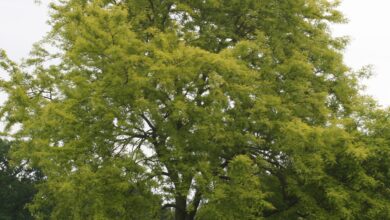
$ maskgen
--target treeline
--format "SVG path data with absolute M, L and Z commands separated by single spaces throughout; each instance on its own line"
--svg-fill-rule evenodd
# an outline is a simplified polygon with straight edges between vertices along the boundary
M 0 205 L 0 220 L 24 220 L 33 219 L 33 218 L 27 208 L 27 204 L 31 202 L 36 191 L 35 186 L 44 179 L 40 171 L 38 170 L 29 168 L 25 165 L 26 161 L 22 164 L 13 164 L 11 160 L 10 161 L 11 147 L 12 143 L 4 140 L 0 140 L 0 196 L 1 200 Z

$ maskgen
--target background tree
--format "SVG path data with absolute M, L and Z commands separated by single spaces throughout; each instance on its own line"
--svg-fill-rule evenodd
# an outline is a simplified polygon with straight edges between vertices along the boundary
M 344 22 L 343 16 L 335 9 L 338 3 L 334 1 L 294 0 L 212 0 L 208 1 L 188 0 L 127 0 L 123 1 L 93 0 L 69 0 L 52 4 L 52 31 L 42 44 L 35 47 L 25 69 L 20 67 L 1 54 L 1 66 L 11 74 L 10 81 L 2 81 L 2 88 L 10 95 L 1 112 L 9 130 L 14 125 L 21 125 L 13 136 L 20 144 L 14 159 L 26 160 L 42 169 L 47 179 L 30 207 L 36 218 L 109 219 L 149 219 L 168 218 L 173 210 L 175 219 L 234 219 L 239 216 L 245 219 L 337 219 L 380 218 L 388 215 L 389 199 L 386 193 L 385 169 L 377 166 L 381 151 L 375 150 L 377 145 L 359 123 L 367 109 L 359 95 L 358 75 L 353 73 L 343 64 L 341 52 L 346 40 L 331 38 L 328 23 Z M 45 48 L 45 44 L 55 45 L 59 53 L 49 53 Z M 374 174 L 365 167 L 370 163 L 378 170 Z
M 11 151 L 12 144 L 8 141 L 0 140 L 0 197 L 2 201 L 0 204 L 0 219 L 4 220 L 19 219 L 33 219 L 30 213 L 26 207 L 27 204 L 32 201 L 33 197 L 37 190 L 34 187 L 42 177 L 39 171 L 35 169 L 30 169 L 25 166 L 25 164 L 13 165 L 9 159 L 9 155 Z

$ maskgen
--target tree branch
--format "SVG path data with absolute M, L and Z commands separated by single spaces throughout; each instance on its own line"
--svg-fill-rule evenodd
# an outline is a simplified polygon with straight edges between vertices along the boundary
M 164 204 L 161 208 L 161 209 L 172 208 L 176 208 L 176 204 L 172 203 L 166 203 L 168 204 Z
M 189 212 L 189 219 L 191 220 L 195 219 L 195 216 L 197 212 L 201 199 L 202 195 L 199 189 L 197 189 L 192 203 L 193 208 L 194 209 Z
M 144 119 L 144 120 L 153 131 L 157 130 L 155 128 L 155 127 L 151 122 L 144 114 L 140 114 L 141 118 Z

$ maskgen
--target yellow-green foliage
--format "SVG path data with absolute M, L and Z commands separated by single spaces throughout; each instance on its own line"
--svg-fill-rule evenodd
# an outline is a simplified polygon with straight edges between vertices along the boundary
M 390 126 L 386 119 L 358 95 L 358 77 L 343 64 L 341 52 L 347 40 L 331 38 L 328 23 L 345 22 L 342 16 L 336 9 L 337 1 L 320 0 L 182 0 L 62 0 L 52 4 L 51 23 L 53 28 L 44 42 L 34 48 L 31 58 L 25 62 L 28 68 L 21 68 L 7 59 L 5 53 L 0 53 L 0 65 L 10 73 L 11 80 L 1 82 L 1 87 L 9 96 L 1 110 L 1 115 L 19 148 L 14 155 L 14 160 L 26 160 L 42 169 L 47 178 L 41 185 L 33 203 L 28 206 L 37 219 L 325 219 L 385 219 L 389 217 L 388 146 L 388 137 L 379 131 Z M 47 44 L 55 46 L 57 53 L 52 53 L 45 49 Z

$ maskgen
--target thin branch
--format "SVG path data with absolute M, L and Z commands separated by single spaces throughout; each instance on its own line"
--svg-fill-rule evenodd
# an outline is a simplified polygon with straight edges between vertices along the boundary
M 152 130 L 155 131 L 156 130 L 155 127 L 151 122 L 144 114 L 140 114 L 141 118 L 145 120 L 145 121 Z
M 168 204 L 164 204 L 161 209 L 172 208 L 176 208 L 177 207 L 176 204 L 170 203 L 166 203 Z
M 202 195 L 199 189 L 197 189 L 192 203 L 193 207 L 193 208 L 189 213 L 189 219 L 195 219 L 195 216 L 197 212 L 200 202 L 202 198 Z
M 153 17 L 148 14 L 147 15 L 150 21 L 150 22 L 154 22 L 154 19 L 156 16 L 155 6 L 154 5 L 153 0 L 148 0 L 148 1 L 150 5 L 151 11 L 152 9 Z

